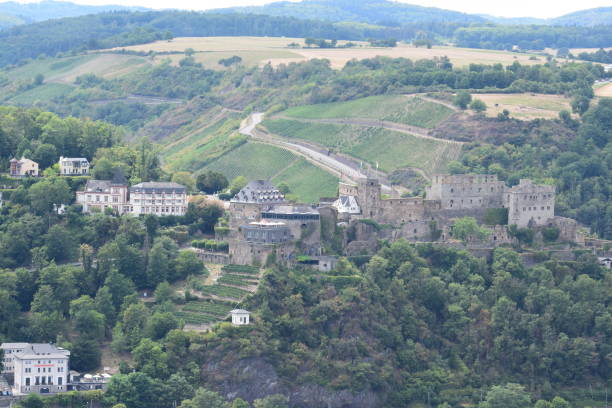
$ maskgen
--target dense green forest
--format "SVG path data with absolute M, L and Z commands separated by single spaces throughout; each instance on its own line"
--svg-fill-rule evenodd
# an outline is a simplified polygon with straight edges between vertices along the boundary
M 547 261 L 528 268 L 517 253 L 507 249 L 498 249 L 490 262 L 462 251 L 398 242 L 384 248 L 360 269 L 344 259 L 331 274 L 274 267 L 268 270 L 257 293 L 244 305 L 254 312 L 254 325 L 240 328 L 223 323 L 208 334 L 184 333 L 172 311 L 180 300 L 161 279 L 171 280 L 206 272 L 185 253 L 178 253 L 172 240 L 139 220 L 94 217 L 99 233 L 95 246 L 80 245 L 82 266 L 57 266 L 37 257 L 33 268 L 1 271 L 4 286 L 0 289 L 1 333 L 7 339 L 53 340 L 59 335 L 60 344 L 71 347 L 73 365 L 86 371 L 99 363 L 99 343 L 111 340 L 114 351 L 132 351 L 132 363 L 121 363 L 121 374 L 114 376 L 105 395 L 98 397 L 106 407 L 123 402 L 128 408 L 165 407 L 184 400 L 181 407 L 230 407 L 224 396 L 232 394 L 233 406 L 248 407 L 244 400 L 255 401 L 254 407 L 288 407 L 287 398 L 272 394 L 291 395 L 292 407 L 305 403 L 301 389 L 327 389 L 309 402 L 334 401 L 342 390 L 357 401 L 368 399 L 376 406 L 396 407 L 416 403 L 456 406 L 481 402 L 482 406 L 506 407 L 501 401 L 521 401 L 520 407 L 557 407 L 602 401 L 610 363 L 609 357 L 612 332 L 610 271 L 599 266 L 590 254 L 574 262 Z M 158 284 L 155 304 L 147 308 L 134 294 L 135 287 Z M 141 248 L 152 235 L 155 243 L 149 253 L 147 266 L 142 268 Z M 272 388 L 260 385 L 275 378 Z M 80 218 L 74 214 L 65 229 Z M 32 311 L 27 317 L 19 311 Z
M 455 33 L 455 39 L 458 46 L 465 47 L 509 50 L 516 45 L 525 50 L 551 48 L 578 47 L 593 48 L 606 47 L 612 44 L 612 31 L 609 26 L 605 25 L 591 27 L 569 26 L 515 25 L 516 26 L 491 25 L 487 26 L 473 26 L 459 28 Z
M 358 1 L 350 0 L 307 0 L 298 2 L 277 2 L 261 6 L 241 7 L 213 10 L 215 12 L 259 14 L 275 16 L 291 17 L 338 22 L 347 21 L 389 26 L 399 26 L 414 23 L 426 22 L 445 23 L 483 23 L 488 20 L 480 16 L 432 7 L 425 7 L 383 0 L 362 0 Z

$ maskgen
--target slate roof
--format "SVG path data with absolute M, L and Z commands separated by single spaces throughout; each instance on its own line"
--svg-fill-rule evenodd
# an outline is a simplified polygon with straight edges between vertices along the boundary
M 173 193 L 171 192 L 186 193 L 186 187 L 174 182 L 143 182 L 130 187 L 130 193 L 134 192 L 141 193 L 143 192 L 147 194 L 152 193 Z
M 244 203 L 270 204 L 281 203 L 285 203 L 286 201 L 284 196 L 271 182 L 264 180 L 255 180 L 250 182 L 232 198 L 231 202 Z
M 93 192 L 110 193 L 111 181 L 107 180 L 99 180 L 91 179 L 87 181 L 85 188 L 85 192 Z
M 128 184 L 127 180 L 122 170 L 120 169 L 116 169 L 114 173 L 113 178 L 111 181 L 111 185 L 118 186 L 127 186 Z
M 67 350 L 56 346 L 52 344 L 44 343 L 3 343 L 1 347 L 4 348 L 23 348 L 23 352 L 15 354 L 16 358 L 24 359 L 47 358 L 67 358 L 71 353 Z

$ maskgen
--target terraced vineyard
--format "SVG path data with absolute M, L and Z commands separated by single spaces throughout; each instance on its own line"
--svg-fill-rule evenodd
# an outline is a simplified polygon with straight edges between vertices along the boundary
M 392 95 L 383 95 L 363 98 L 350 101 L 312 105 L 300 106 L 289 109 L 280 113 L 281 116 L 306 119 L 356 118 L 382 120 L 426 128 L 432 128 L 453 114 L 453 110 L 443 105 L 412 96 Z
M 250 294 L 259 281 L 259 268 L 255 267 L 239 265 L 226 265 L 221 270 L 221 272 L 215 283 L 211 285 L 195 285 L 192 288 L 195 292 L 200 294 L 200 299 L 190 301 L 183 305 L 180 310 L 176 312 L 176 316 L 186 322 L 186 324 L 198 326 L 207 326 L 223 320 L 226 318 L 231 310 L 237 307 L 244 297 Z
M 455 143 L 439 140 L 423 138 L 382 128 L 345 125 L 312 123 L 283 119 L 264 120 L 263 124 L 271 133 L 285 137 L 305 140 L 334 149 L 375 165 L 377 162 L 381 170 L 388 172 L 407 167 L 419 168 L 429 174 L 445 171 L 447 163 L 458 158 L 461 147 Z

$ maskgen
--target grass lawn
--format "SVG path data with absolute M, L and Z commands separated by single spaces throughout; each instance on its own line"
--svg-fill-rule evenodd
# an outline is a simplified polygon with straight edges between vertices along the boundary
M 378 162 L 379 166 L 383 171 L 390 172 L 399 168 L 412 167 L 419 168 L 429 174 L 444 171 L 448 162 L 457 158 L 461 147 L 455 144 L 422 138 L 380 128 L 345 125 L 307 123 L 281 119 L 264 121 L 263 125 L 272 133 L 286 137 L 307 140 L 328 147 L 374 164 Z
M 445 106 L 416 97 L 396 95 L 381 95 L 357 99 L 352 101 L 301 106 L 289 109 L 280 113 L 285 116 L 310 119 L 333 118 L 358 118 L 382 120 L 427 128 L 432 128 L 451 115 L 453 111 Z

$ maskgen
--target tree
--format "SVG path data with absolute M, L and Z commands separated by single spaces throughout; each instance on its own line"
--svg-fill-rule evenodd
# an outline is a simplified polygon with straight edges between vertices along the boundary
M 53 205 L 68 204 L 72 198 L 72 194 L 68 185 L 64 179 L 57 177 L 43 180 L 36 183 L 29 188 L 28 193 L 32 208 L 38 213 L 42 215 L 50 213 L 53 209 Z
M 470 109 L 477 113 L 485 112 L 487 108 L 486 103 L 479 99 L 475 99 L 469 104 Z
M 43 84 L 44 80 L 45 79 L 43 74 L 40 73 L 35 76 L 34 83 L 35 86 L 39 86 Z
M 59 224 L 56 224 L 51 227 L 45 237 L 45 244 L 47 251 L 47 259 L 59 262 L 70 260 L 76 258 L 77 252 L 77 244 L 74 238 L 74 234 L 69 231 L 63 226 Z
M 165 337 L 166 334 L 172 330 L 176 329 L 180 326 L 178 320 L 174 314 L 169 312 L 155 312 L 149 319 L 146 330 L 146 335 L 154 340 L 159 340 Z
M 107 327 L 112 327 L 115 321 L 116 313 L 116 309 L 113 303 L 113 299 L 108 286 L 103 286 L 97 291 L 95 299 L 95 310 L 100 313 L 104 316 Z
M 482 240 L 486 238 L 489 234 L 488 230 L 479 226 L 476 219 L 472 217 L 465 217 L 458 219 L 453 223 L 452 230 L 453 237 L 461 240 L 465 242 L 474 239 L 478 240 Z
M 184 279 L 191 275 L 202 275 L 205 271 L 204 265 L 203 263 L 194 252 L 188 251 L 180 251 L 178 256 L 175 261 L 176 275 L 176 279 Z
M 116 269 L 112 268 L 109 273 L 104 282 L 104 286 L 107 287 L 111 295 L 115 307 L 117 311 L 123 302 L 124 297 L 135 292 L 135 288 L 133 283 L 130 279 L 119 273 Z
M 481 408 L 531 408 L 531 402 L 529 394 L 525 392 L 524 387 L 518 384 L 509 383 L 504 386 L 493 386 L 489 392 L 487 393 L 485 401 L 478 406 Z
M 460 108 L 465 110 L 468 106 L 470 103 L 472 99 L 471 94 L 465 91 L 461 91 L 456 94 L 454 98 L 453 103 Z
M 101 354 L 102 356 L 100 345 L 98 341 L 85 335 L 81 335 L 73 342 L 71 347 L 70 364 L 77 371 L 85 372 L 93 370 L 99 367 L 101 363 Z
M 229 184 L 227 178 L 223 174 L 216 172 L 207 170 L 197 176 L 196 181 L 196 185 L 199 190 L 204 192 L 210 194 L 216 193 L 226 188 Z
M 126 346 L 131 350 L 139 344 L 142 338 L 145 333 L 145 329 L 149 315 L 149 312 L 147 308 L 142 302 L 138 302 L 127 307 L 127 308 L 123 314 L 121 329 L 125 337 Z
M 231 181 L 230 186 L 230 193 L 233 197 L 234 196 L 243 188 L 247 185 L 248 181 L 245 176 L 237 176 Z
M 41 144 L 35 151 L 33 157 L 36 162 L 38 162 L 40 169 L 42 170 L 54 165 L 57 161 L 59 156 L 57 150 L 55 146 L 51 144 Z
M 172 181 L 174 182 L 185 186 L 187 190 L 187 192 L 193 192 L 195 189 L 195 181 L 190 172 L 177 172 L 172 175 Z
M 23 408 L 44 408 L 45 405 L 41 396 L 37 393 L 29 393 L 21 402 L 20 400 L 19 406 Z
M 229 408 L 229 404 L 217 393 L 203 388 L 199 388 L 196 392 L 194 397 L 191 399 L 184 400 L 181 404 L 179 408 Z
M 161 346 L 157 343 L 147 338 L 143 338 L 138 345 L 138 346 L 133 349 L 132 354 L 138 370 L 154 378 L 163 378 L 168 376 L 167 354 L 163 352 Z
M 175 261 L 178 255 L 178 247 L 174 240 L 166 236 L 162 236 L 155 240 L 155 242 L 149 254 L 149 262 L 147 268 L 147 283 L 149 287 L 155 287 L 160 283 L 164 281 L 176 281 L 175 266 Z
M 81 337 L 89 337 L 93 339 L 99 339 L 104 335 L 105 323 L 105 318 L 103 314 L 96 311 L 94 301 L 91 297 L 84 295 L 70 302 L 70 316 L 76 331 L 79 332 Z
M 164 280 L 164 282 L 159 283 L 154 293 L 156 303 L 160 304 L 171 300 L 174 291 L 168 282 Z

